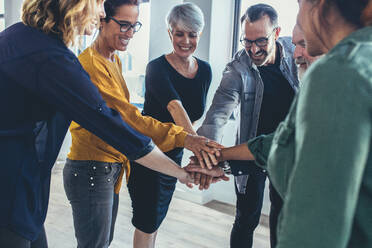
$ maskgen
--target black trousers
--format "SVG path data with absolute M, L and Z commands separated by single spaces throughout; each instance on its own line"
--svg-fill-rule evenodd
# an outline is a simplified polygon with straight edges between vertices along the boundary
M 43 226 L 38 238 L 34 241 L 31 241 L 26 239 L 20 235 L 12 231 L 7 228 L 0 228 L 0 247 L 9 248 L 48 248 L 47 240 L 45 230 Z
M 238 192 L 236 185 L 235 188 L 237 197 L 235 222 L 234 222 L 230 238 L 230 248 L 251 248 L 253 245 L 253 236 L 255 228 L 258 226 L 262 208 L 265 185 L 266 175 L 261 169 L 257 168 L 258 169 L 250 174 L 248 179 L 245 193 L 242 194 Z M 278 218 L 282 205 L 282 200 L 270 183 L 270 198 L 271 202 L 270 215 L 270 239 L 271 247 L 274 248 L 277 240 L 276 235 L 276 231 Z

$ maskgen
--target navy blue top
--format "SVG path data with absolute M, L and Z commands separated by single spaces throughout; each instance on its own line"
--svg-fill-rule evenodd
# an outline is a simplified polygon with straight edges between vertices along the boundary
M 266 66 L 262 66 L 258 67 L 264 86 L 264 90 L 257 130 L 257 136 L 264 134 L 268 134 L 274 132 L 279 124 L 279 123 L 283 121 L 287 115 L 293 99 L 295 93 L 293 89 L 288 81 L 283 75 L 280 69 L 280 56 L 279 47 L 277 47 L 276 59 L 274 64 L 270 64 Z
M 153 60 L 147 65 L 145 81 L 146 87 L 145 99 L 143 113 L 144 115 L 148 115 L 162 122 L 174 122 L 172 117 L 167 108 L 168 103 L 173 100 L 177 100 L 181 101 L 183 106 L 192 122 L 193 122 L 201 118 L 204 112 L 206 99 L 212 76 L 210 65 L 206 62 L 196 58 L 198 65 L 198 70 L 194 78 L 190 79 L 183 76 L 174 69 L 165 58 L 165 54 Z M 172 158 L 179 152 L 171 152 L 166 153 Z M 181 149 L 174 149 L 180 151 Z
M 38 235 L 44 222 L 47 210 L 49 196 L 51 169 L 56 159 L 71 120 L 75 121 L 88 130 L 101 138 L 132 160 L 138 159 L 151 151 L 154 146 L 151 139 L 137 132 L 124 122 L 116 111 L 108 108 L 76 57 L 57 37 L 49 36 L 42 32 L 18 22 L 0 33 L 0 104 L 1 108 L 0 137 L 1 170 L 0 177 L 0 227 L 9 228 L 29 240 L 34 240 Z

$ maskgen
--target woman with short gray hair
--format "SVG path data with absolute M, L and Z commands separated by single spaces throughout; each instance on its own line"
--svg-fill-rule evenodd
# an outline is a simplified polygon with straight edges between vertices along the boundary
M 153 117 L 161 122 L 171 122 L 183 127 L 186 132 L 197 135 L 192 124 L 202 117 L 205 107 L 206 96 L 211 82 L 211 69 L 208 63 L 193 56 L 198 44 L 204 24 L 204 16 L 199 7 L 191 3 L 185 3 L 173 7 L 166 18 L 168 28 L 168 32 L 173 49 L 169 54 L 163 55 L 151 61 L 147 66 L 145 82 L 146 90 L 143 114 Z M 132 199 L 133 215 L 132 223 L 136 228 L 134 236 L 134 247 L 154 247 L 157 230 L 165 217 L 176 185 L 176 179 L 147 169 L 137 164 L 132 163 L 130 180 L 127 185 Z M 166 153 L 173 160 L 181 166 L 183 148 L 176 148 Z M 207 160 L 209 155 L 203 154 Z
M 191 31 L 201 33 L 204 27 L 204 15 L 199 7 L 192 3 L 186 3 L 184 4 L 176 5 L 169 13 L 166 19 L 166 23 L 169 30 L 171 30 L 176 27 L 180 28 L 187 31 Z

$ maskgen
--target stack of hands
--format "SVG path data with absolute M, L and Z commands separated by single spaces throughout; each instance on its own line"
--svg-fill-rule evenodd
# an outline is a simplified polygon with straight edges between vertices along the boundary
M 191 188 L 195 185 L 199 185 L 199 190 L 208 189 L 211 184 L 222 180 L 227 182 L 230 178 L 226 176 L 224 172 L 218 165 L 219 162 L 223 161 L 222 152 L 223 146 L 216 142 L 208 139 L 202 136 L 191 135 L 193 136 L 189 139 L 185 139 L 185 147 L 193 152 L 195 156 L 190 157 L 190 161 L 188 165 L 183 168 L 188 174 L 187 174 L 186 178 L 180 179 L 180 183 L 184 183 Z

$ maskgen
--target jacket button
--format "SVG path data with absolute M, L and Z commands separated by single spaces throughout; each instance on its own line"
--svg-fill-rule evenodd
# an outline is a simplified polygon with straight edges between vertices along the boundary
M 91 183 L 92 188 L 94 185 L 94 183 Z
M 90 177 L 90 180 L 93 180 L 93 177 Z
M 97 167 L 93 166 L 93 170 L 96 170 L 96 168 Z
M 74 173 L 74 176 L 77 177 L 79 175 L 76 173 Z
M 238 171 L 238 174 L 241 175 L 243 174 L 242 171 Z
M 112 180 L 110 178 L 106 180 L 109 182 Z

